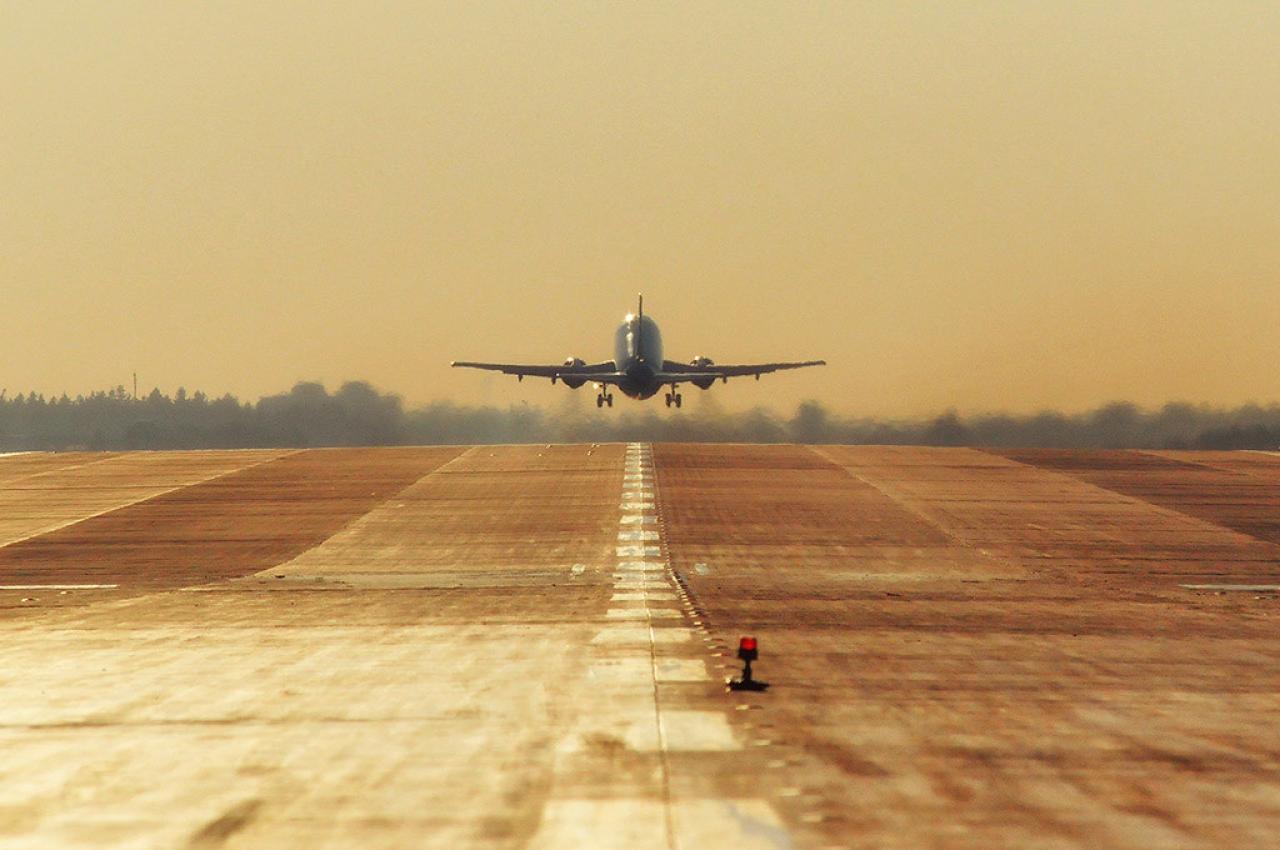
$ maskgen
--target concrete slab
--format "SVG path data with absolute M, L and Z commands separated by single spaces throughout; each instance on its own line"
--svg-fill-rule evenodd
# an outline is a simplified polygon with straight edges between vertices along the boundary
M 0 546 L 10 545 L 186 487 L 281 457 L 288 452 L 277 450 L 111 453 L 72 453 L 65 455 L 30 454 L 0 461 Z
M 1280 776 L 1268 766 L 1273 746 L 1266 716 L 1280 707 L 1275 651 L 1264 637 L 1280 620 L 1271 595 L 1188 593 L 1178 583 L 1276 584 L 1277 547 L 1212 519 L 1207 508 L 1182 513 L 1173 497 L 1142 498 L 1151 465 L 1129 466 L 1123 493 L 1082 479 L 1080 474 L 968 450 L 874 447 L 659 446 L 656 455 L 665 548 L 709 632 L 724 676 L 738 670 L 731 651 L 740 635 L 755 634 L 762 642 L 755 674 L 773 685 L 765 694 L 736 694 L 733 723 L 778 815 L 796 846 L 965 847 L 1174 847 L 1251 845 L 1280 823 Z M 1179 474 L 1161 466 L 1153 488 L 1177 492 Z

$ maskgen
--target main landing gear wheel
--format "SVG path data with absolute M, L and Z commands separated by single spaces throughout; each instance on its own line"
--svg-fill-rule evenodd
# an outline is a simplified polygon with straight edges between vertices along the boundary
M 666 393 L 665 400 L 666 406 L 670 408 L 673 404 L 677 408 L 682 408 L 682 395 L 675 391 Z

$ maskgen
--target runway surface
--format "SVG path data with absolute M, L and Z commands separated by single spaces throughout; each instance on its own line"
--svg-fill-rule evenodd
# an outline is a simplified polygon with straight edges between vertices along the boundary
M 1264 453 L 1002 451 L 888 447 L 609 444 L 590 445 L 8 455 L 0 463 L 0 848 L 233 848 L 1180 848 L 1273 846 L 1280 824 L 1280 600 L 1280 456 Z M 739 636 L 757 636 L 768 693 L 726 693 Z

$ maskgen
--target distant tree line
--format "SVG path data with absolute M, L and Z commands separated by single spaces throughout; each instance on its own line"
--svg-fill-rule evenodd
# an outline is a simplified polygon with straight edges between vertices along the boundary
M 738 414 L 724 413 L 712 397 L 695 396 L 700 403 L 675 414 L 649 406 L 616 415 L 602 413 L 573 396 L 553 412 L 519 403 L 506 408 L 459 406 L 445 401 L 407 410 L 397 395 L 381 392 L 365 382 L 347 382 L 332 394 L 320 383 L 307 382 L 249 404 L 227 394 L 217 398 L 180 389 L 171 397 L 156 390 L 136 399 L 122 387 L 75 397 L 0 393 L 0 450 L 89 450 L 281 447 L 648 440 L 653 441 L 775 442 L 1013 447 L 1280 449 L 1280 406 L 1247 405 L 1229 410 L 1175 402 L 1151 411 L 1121 401 L 1079 414 L 1044 412 L 1028 415 L 987 414 L 963 417 L 952 411 L 935 417 L 896 420 L 841 417 L 815 401 L 801 403 L 790 417 L 761 408 Z

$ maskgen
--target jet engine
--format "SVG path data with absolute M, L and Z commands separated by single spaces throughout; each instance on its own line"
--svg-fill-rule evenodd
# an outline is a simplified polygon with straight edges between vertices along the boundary
M 584 385 L 587 381 L 586 377 L 579 378 L 562 375 L 561 378 L 565 385 L 573 389 L 577 389 Z M 565 360 L 563 364 L 566 367 L 581 367 L 586 365 L 585 361 L 579 358 L 571 357 Z
M 696 368 L 704 368 L 714 365 L 714 361 L 710 358 L 699 355 L 695 357 L 691 360 L 690 365 Z M 715 378 L 701 378 L 690 381 L 696 386 L 704 390 L 709 389 L 714 382 Z

